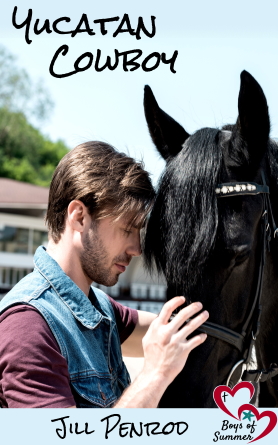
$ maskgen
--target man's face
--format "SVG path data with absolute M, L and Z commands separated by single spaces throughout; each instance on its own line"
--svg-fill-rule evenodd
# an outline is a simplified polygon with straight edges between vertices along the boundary
M 80 256 L 81 265 L 84 273 L 90 280 L 110 287 L 117 283 L 120 274 L 125 271 L 133 256 L 138 256 L 141 254 L 140 239 L 140 229 L 133 227 L 127 229 L 127 220 L 122 218 L 115 222 L 112 218 L 107 217 L 96 222 L 92 222 L 90 229 L 84 236 L 83 241 L 83 250 Z

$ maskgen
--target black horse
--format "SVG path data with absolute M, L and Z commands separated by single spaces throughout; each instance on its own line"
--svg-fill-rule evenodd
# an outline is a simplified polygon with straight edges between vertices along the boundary
M 211 332 L 204 344 L 192 351 L 185 367 L 165 393 L 161 401 L 160 407 L 215 407 L 212 394 L 217 385 L 226 384 L 229 374 L 233 385 L 238 381 L 243 370 L 242 361 L 247 361 L 252 344 L 256 349 L 258 367 L 273 375 L 274 363 L 278 363 L 278 250 L 275 222 L 278 218 L 278 144 L 269 138 L 270 123 L 266 98 L 260 86 L 250 74 L 243 70 L 238 101 L 239 116 L 235 125 L 227 125 L 220 129 L 203 128 L 192 135 L 188 134 L 181 125 L 160 109 L 150 88 L 146 85 L 144 104 L 146 118 L 151 136 L 158 150 L 167 163 L 159 184 L 157 198 L 148 223 L 144 249 L 147 265 L 151 268 L 155 265 L 166 277 L 168 288 L 168 299 L 176 295 L 185 295 L 188 301 L 201 301 L 210 314 Z M 278 406 L 278 376 L 261 384 L 259 406 Z M 256 379 L 262 381 L 265 373 L 256 373 Z M 232 341 L 233 337 L 237 337 L 235 345 Z

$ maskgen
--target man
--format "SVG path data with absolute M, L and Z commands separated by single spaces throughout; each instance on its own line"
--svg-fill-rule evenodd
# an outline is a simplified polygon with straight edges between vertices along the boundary
M 66 155 L 60 162 L 54 174 L 50 188 L 49 203 L 46 217 L 49 229 L 49 244 L 46 252 L 42 245 L 34 256 L 35 270 L 18 283 L 5 297 L 0 304 L 0 403 L 4 407 L 156 407 L 165 389 L 182 369 L 190 351 L 205 340 L 206 334 L 197 335 L 189 340 L 185 339 L 209 317 L 204 311 L 181 328 L 186 320 L 201 310 L 201 303 L 195 303 L 181 310 L 173 320 L 169 322 L 172 312 L 184 302 L 184 297 L 177 297 L 166 303 L 159 316 L 150 313 L 128 309 L 115 302 L 100 290 L 90 288 L 93 281 L 108 286 L 114 285 L 133 257 L 141 254 L 140 241 L 140 232 L 154 199 L 154 191 L 148 175 L 140 164 L 106 144 L 98 142 L 88 142 L 77 147 Z M 124 356 L 146 356 L 143 370 L 131 385 L 128 373 L 122 359 L 120 337 Z

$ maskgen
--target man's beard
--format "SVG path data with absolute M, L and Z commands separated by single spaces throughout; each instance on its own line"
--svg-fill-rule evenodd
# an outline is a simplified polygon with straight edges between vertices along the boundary
M 80 256 L 80 261 L 83 272 L 91 281 L 110 287 L 116 284 L 118 281 L 119 276 L 121 272 L 113 272 L 112 269 L 113 264 L 118 263 L 123 263 L 127 264 L 131 261 L 131 257 L 125 254 L 114 257 L 109 265 L 108 253 L 98 235 L 97 224 L 92 224 L 90 231 L 86 235 L 83 243 L 84 249 Z

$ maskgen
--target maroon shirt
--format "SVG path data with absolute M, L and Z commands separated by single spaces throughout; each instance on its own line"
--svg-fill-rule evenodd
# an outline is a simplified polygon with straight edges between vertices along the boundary
M 61 354 L 58 344 L 47 323 L 39 312 L 31 306 L 25 305 L 17 305 L 5 311 L 0 317 L 0 405 L 4 408 L 64 408 L 76 405 L 70 387 L 68 368 L 66 360 Z M 121 342 L 125 341 L 134 329 L 138 320 L 138 314 L 136 310 L 124 306 L 109 297 L 113 307 Z

